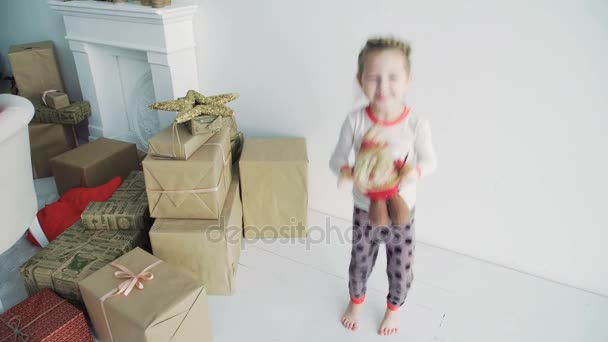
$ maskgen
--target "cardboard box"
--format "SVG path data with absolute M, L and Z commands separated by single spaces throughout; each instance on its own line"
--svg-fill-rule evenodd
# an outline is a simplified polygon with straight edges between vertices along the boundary
M 68 95 L 62 92 L 56 91 L 47 91 L 41 94 L 42 100 L 45 105 L 54 109 L 61 109 L 66 107 L 70 105 L 70 103 Z
M 203 145 L 187 160 L 165 160 L 155 159 L 149 154 L 143 162 L 143 166 L 146 188 L 151 216 L 157 218 L 219 219 L 231 179 L 231 157 L 229 139 L 229 130 L 225 128 L 216 134 Z
M 154 255 L 174 266 L 185 274 L 189 275 L 205 284 L 208 295 L 230 295 L 234 293 L 236 286 L 236 273 L 240 256 L 242 232 L 242 209 L 238 177 L 233 177 L 220 220 L 157 219 L 150 231 L 150 238 Z
M 0 323 L 4 322 L 6 324 L 0 324 L 0 341 L 56 342 L 92 342 L 93 338 L 86 321 L 84 314 L 59 297 L 49 289 L 45 289 L 13 307 L 4 313 L 0 315 Z M 8 325 L 17 329 L 13 331 Z
M 299 237 L 306 236 L 306 232 L 308 201 L 308 179 L 307 175 L 308 161 L 305 139 L 301 138 L 249 138 L 245 141 L 239 164 L 243 206 L 244 228 L 246 238 L 258 238 Z
M 53 90 L 64 92 L 63 81 L 60 74 L 54 50 L 53 42 L 49 41 L 40 42 L 11 46 L 8 54 L 8 59 L 19 91 L 19 95 L 34 100 L 40 100 L 41 95 L 44 91 Z
M 167 263 L 140 249 L 136 248 L 83 280 L 79 284 L 86 306 L 97 336 L 101 342 L 110 341 L 123 342 L 188 342 L 192 341 L 205 342 L 212 341 L 211 326 L 209 318 L 207 295 L 204 286 L 188 276 L 183 274 Z M 123 295 L 115 295 L 118 287 L 125 279 L 117 279 L 114 272 L 126 270 L 134 274 L 145 274 L 141 289 L 136 287 Z
M 58 294 L 78 307 L 82 307 L 82 301 L 78 287 L 78 282 L 113 260 L 143 243 L 143 232 L 139 230 L 98 230 L 92 231 L 86 230 L 79 220 L 28 261 L 19 268 L 27 290 L 30 296 L 46 287 L 52 289 Z
M 192 135 L 185 126 L 184 124 L 174 124 L 162 130 L 156 135 L 149 139 L 148 150 L 148 155 L 161 159 L 170 159 L 187 160 L 194 153 L 215 134 L 213 132 L 205 134 L 196 135 Z
M 74 187 L 93 187 L 101 185 L 107 182 L 111 179 L 117 176 L 127 177 L 131 171 L 138 169 L 138 161 L 137 150 L 134 144 L 124 142 L 105 138 L 100 138 L 51 159 L 51 165 L 58 191 L 60 194 Z
M 35 114 L 32 122 L 67 124 L 76 125 L 91 116 L 91 110 L 90 103 L 85 101 L 77 101 L 63 108 L 57 109 L 47 106 L 42 103 L 36 102 L 34 106 L 35 108 Z
M 33 123 L 28 126 L 30 143 L 33 178 L 52 177 L 52 171 L 50 161 L 52 158 L 70 150 L 75 147 L 75 139 L 71 127 L 67 125 L 53 124 L 43 124 Z

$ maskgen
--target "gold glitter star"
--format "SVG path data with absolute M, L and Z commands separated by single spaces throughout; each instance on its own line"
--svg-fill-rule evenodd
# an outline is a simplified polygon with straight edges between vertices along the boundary
M 155 103 L 149 106 L 150 109 L 170 111 L 174 111 L 178 112 L 175 122 L 180 123 L 185 122 L 193 118 L 201 115 L 220 116 L 230 116 L 234 115 L 233 110 L 225 105 L 227 103 L 239 97 L 239 94 L 231 93 L 207 97 L 193 90 L 189 90 L 186 97 L 175 100 Z

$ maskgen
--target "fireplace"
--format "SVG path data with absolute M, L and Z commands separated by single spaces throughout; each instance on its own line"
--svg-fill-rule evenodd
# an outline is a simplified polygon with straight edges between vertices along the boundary
M 162 128 L 170 125 L 176 114 L 172 112 L 159 112 L 148 109 L 148 105 L 154 102 L 174 99 L 185 95 L 189 89 L 198 89 L 198 79 L 193 22 L 198 6 L 189 0 L 174 0 L 171 6 L 158 9 L 142 6 L 137 3 L 117 3 L 97 1 L 68 1 L 48 0 L 50 8 L 62 14 L 66 30 L 66 38 L 73 53 L 83 98 L 91 103 L 92 113 L 89 123 L 91 139 L 107 137 L 135 143 L 139 149 L 146 151 L 148 139 Z

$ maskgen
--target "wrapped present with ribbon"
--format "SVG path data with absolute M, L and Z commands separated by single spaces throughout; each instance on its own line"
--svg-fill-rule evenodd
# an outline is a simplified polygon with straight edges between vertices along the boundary
M 19 91 L 19 95 L 32 100 L 40 98 L 41 93 L 48 89 L 55 89 L 62 92 L 64 91 L 63 82 L 55 54 L 54 46 L 52 41 L 39 42 L 10 46 L 8 54 L 8 59 Z
M 225 128 L 214 135 L 204 144 L 197 149 L 188 160 L 164 160 L 156 159 L 149 155 L 143 162 L 144 175 L 148 200 L 151 216 L 157 218 L 218 219 L 231 181 L 231 172 L 232 168 L 229 135 L 229 129 Z
M 0 315 L 0 341 L 5 342 L 92 342 L 93 338 L 83 313 L 48 289 L 44 289 Z
M 156 135 L 149 139 L 148 148 L 148 156 L 158 159 L 165 159 L 188 160 L 193 153 L 213 136 L 214 132 L 206 133 L 208 134 L 192 135 L 183 123 L 174 123 L 172 125 L 162 130 Z
M 193 341 L 204 342 L 212 341 L 207 295 L 205 287 L 194 279 L 178 271 L 173 267 L 141 249 L 136 248 L 90 275 L 79 283 L 81 293 L 98 339 L 102 342 L 187 342 Z
M 157 219 L 150 231 L 150 238 L 154 255 L 174 266 L 179 270 L 189 275 L 205 284 L 208 295 L 232 295 L 236 288 L 236 273 L 240 256 L 242 232 L 242 207 L 241 203 L 238 176 L 234 175 L 230 187 L 220 219 L 216 220 L 170 219 Z
M 68 95 L 62 92 L 53 89 L 51 90 L 47 90 L 43 92 L 41 97 L 42 101 L 45 105 L 54 109 L 61 109 L 70 105 L 70 103 Z
M 48 106 L 43 102 L 35 103 L 35 114 L 32 122 L 46 123 L 67 124 L 75 125 L 83 121 L 91 115 L 91 110 L 90 103 L 86 101 L 78 101 L 60 109 L 56 109 Z
M 159 102 L 150 105 L 149 108 L 152 109 L 177 112 L 172 131 L 171 142 L 177 141 L 176 137 L 181 138 L 180 132 L 177 127 L 180 123 L 184 123 L 190 134 L 195 137 L 200 135 L 207 137 L 211 134 L 218 132 L 222 128 L 227 127 L 231 127 L 231 140 L 235 138 L 238 132 L 234 118 L 234 111 L 225 104 L 236 99 L 240 96 L 235 93 L 231 93 L 213 96 L 205 96 L 193 90 L 189 90 L 186 96 L 176 100 Z M 163 153 L 174 159 L 188 159 L 188 156 L 179 156 L 179 149 L 174 147 L 177 151 L 169 151 L 173 153 Z M 157 153 L 159 148 L 154 147 Z
M 80 292 L 78 288 L 78 282 L 113 260 L 145 242 L 142 230 L 86 230 L 79 220 L 28 261 L 20 267 L 20 272 L 25 282 L 27 291 L 31 295 L 45 288 L 49 288 L 78 307 L 82 307 Z

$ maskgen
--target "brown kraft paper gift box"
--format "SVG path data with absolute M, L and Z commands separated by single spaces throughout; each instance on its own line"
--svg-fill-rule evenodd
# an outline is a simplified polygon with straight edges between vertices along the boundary
M 260 238 L 301 237 L 306 236 L 306 232 L 308 201 L 308 184 L 307 175 L 308 161 L 305 138 L 246 138 L 239 163 L 242 199 L 243 203 L 244 233 L 246 238 Z
M 194 279 L 176 270 L 172 266 L 139 248 L 138 247 L 97 271 L 79 283 L 81 293 L 98 338 L 102 342 L 188 342 L 192 341 L 203 342 L 212 342 L 211 326 L 205 287 Z M 135 287 L 130 291 L 117 294 L 119 288 L 124 281 L 128 282 L 133 279 L 125 274 L 140 275 L 141 288 Z M 124 278 L 117 278 L 115 272 L 123 272 Z
M 155 159 L 149 154 L 143 162 L 143 166 L 146 188 L 149 203 L 150 215 L 155 218 L 180 218 L 203 219 L 215 219 L 219 218 L 231 180 L 231 154 L 228 128 L 224 128 L 214 135 L 187 160 L 175 160 Z
M 33 177 L 37 178 L 52 177 L 52 171 L 50 163 L 50 159 L 74 148 L 75 144 L 74 137 L 71 129 L 68 125 L 52 124 L 45 124 L 33 123 L 28 126 L 30 143 Z
M 136 145 L 120 141 L 105 138 L 101 138 L 86 144 L 82 145 L 75 149 L 62 154 L 52 159 L 51 164 L 58 191 L 60 194 L 74 187 L 93 187 L 101 185 L 107 182 L 111 179 L 120 175 L 123 179 L 127 177 L 131 171 L 138 169 L 138 159 Z
M 162 130 L 156 135 L 149 139 L 148 154 L 155 158 L 162 159 L 171 159 L 186 160 L 202 146 L 207 141 L 215 134 L 212 132 L 193 136 L 183 123 L 178 124 L 176 123 Z
M 238 177 L 233 177 L 220 220 L 159 219 L 156 220 L 150 232 L 153 254 L 172 265 L 184 273 L 189 275 L 205 284 L 208 295 L 230 295 L 234 293 L 236 285 L 236 273 L 240 256 L 242 232 L 242 210 Z
M 46 41 L 42 42 L 32 43 L 11 46 L 8 55 L 8 59 L 19 91 L 19 95 L 34 100 L 40 100 L 43 92 L 49 90 L 56 90 L 64 93 L 63 81 L 60 74 L 52 41 Z

